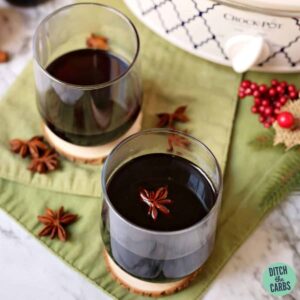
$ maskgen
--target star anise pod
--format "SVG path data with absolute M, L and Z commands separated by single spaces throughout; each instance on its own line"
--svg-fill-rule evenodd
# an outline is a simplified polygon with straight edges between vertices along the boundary
M 78 219 L 77 215 L 64 212 L 64 207 L 62 206 L 59 210 L 55 211 L 51 210 L 50 208 L 46 208 L 46 210 L 45 214 L 37 217 L 39 221 L 40 222 L 45 225 L 43 229 L 39 232 L 39 237 L 46 236 L 50 236 L 51 239 L 53 239 L 57 236 L 62 241 L 66 241 L 67 239 L 67 233 L 64 227 L 74 222 Z
M 10 149 L 15 153 L 16 153 L 20 154 L 22 158 L 24 158 L 30 153 L 32 157 L 38 157 L 41 153 L 42 152 L 48 149 L 47 145 L 43 142 L 43 137 L 39 136 L 35 136 L 28 141 L 19 139 L 14 139 L 10 141 Z
M 176 134 L 171 134 L 168 136 L 168 140 L 169 148 L 167 149 L 169 152 L 173 152 L 174 148 L 174 146 L 176 146 L 188 149 L 190 145 L 190 141 L 184 137 Z
M 159 120 L 157 124 L 157 127 L 161 128 L 164 127 L 174 128 L 174 123 L 177 122 L 182 122 L 184 123 L 190 120 L 186 114 L 186 112 L 187 106 L 180 106 L 172 113 L 161 113 L 157 114 Z
M 9 56 L 7 52 L 5 51 L 0 50 L 0 63 L 4 63 L 8 61 L 9 60 Z
M 59 167 L 58 155 L 53 149 L 49 149 L 45 151 L 45 152 L 42 156 L 38 157 L 34 157 L 28 167 L 29 170 L 33 172 L 43 173 L 47 173 L 56 169 Z
M 28 141 L 26 141 L 18 139 L 14 139 L 9 142 L 11 151 L 15 153 L 20 154 L 22 158 L 25 158 L 29 153 Z
M 109 39 L 103 36 L 99 35 L 97 35 L 92 33 L 90 36 L 90 37 L 87 38 L 86 43 L 88 47 L 96 49 L 107 50 L 109 49 L 108 40 Z
M 32 138 L 28 141 L 29 151 L 30 153 L 33 158 L 38 157 L 48 149 L 48 147 L 44 142 L 44 140 L 42 136 L 36 136 Z
M 170 204 L 174 201 L 167 199 L 168 195 L 168 186 L 158 188 L 156 191 L 148 191 L 147 189 L 143 188 L 140 190 L 139 195 L 141 200 L 149 206 L 148 213 L 152 218 L 154 220 L 156 220 L 158 215 L 158 211 L 159 211 L 166 215 L 170 214 L 170 210 L 164 205 Z

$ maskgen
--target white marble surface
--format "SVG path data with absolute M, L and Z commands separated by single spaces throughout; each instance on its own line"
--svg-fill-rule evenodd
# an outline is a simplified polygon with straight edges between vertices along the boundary
M 104 293 L 62 262 L 34 239 L 10 217 L 0 210 L 0 300 L 40 300 L 60 299 L 67 300 L 87 300 L 110 299 Z M 268 264 L 279 261 L 288 263 L 298 270 L 298 277 L 300 281 L 300 204 L 299 197 L 293 196 L 278 208 L 265 220 L 248 240 L 236 253 L 221 272 L 206 294 L 203 300 L 237 300 L 244 299 L 249 300 L 272 299 L 276 298 L 266 294 L 261 285 L 261 278 L 263 270 Z M 35 27 L 42 17 L 56 8 L 70 2 L 69 0 L 53 0 L 35 9 L 17 9 L 8 6 L 4 0 L 0 0 L 0 48 L 10 50 L 13 56 L 9 63 L 0 65 L 0 96 L 4 93 L 21 71 L 31 55 L 31 38 Z M 299 283 L 292 294 L 283 298 L 290 300 L 300 300 L 300 287 Z

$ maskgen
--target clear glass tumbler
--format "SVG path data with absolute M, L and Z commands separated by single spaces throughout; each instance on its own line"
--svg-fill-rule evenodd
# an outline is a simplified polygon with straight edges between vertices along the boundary
M 199 269 L 211 254 L 214 244 L 218 213 L 221 201 L 222 191 L 222 176 L 218 162 L 210 150 L 200 141 L 182 132 L 164 129 L 149 129 L 131 136 L 118 145 L 107 158 L 102 171 L 102 188 L 103 192 L 102 221 L 101 235 L 107 252 L 113 261 L 127 273 L 137 278 L 152 282 L 170 282 L 182 279 Z M 180 230 L 161 231 L 144 228 L 133 223 L 124 217 L 113 204 L 109 196 L 108 187 L 113 176 L 123 166 L 134 159 L 143 157 L 150 154 L 166 154 L 171 156 L 173 160 L 184 158 L 186 162 L 192 163 L 204 175 L 214 191 L 214 198 L 206 201 L 207 215 L 191 226 Z M 170 181 L 180 181 L 182 185 L 187 185 L 193 192 L 202 197 L 204 189 L 201 182 L 197 181 L 193 173 L 183 174 L 171 163 L 169 169 L 156 163 L 152 176 L 165 176 Z M 170 140 L 187 141 L 189 147 L 184 147 L 179 143 L 173 143 L 170 150 Z M 132 176 L 128 181 L 128 189 L 134 184 Z M 143 178 L 145 172 L 141 172 L 135 176 Z M 120 192 L 120 198 L 124 197 L 124 193 Z M 130 209 L 130 203 L 127 208 Z
M 96 3 L 78 3 L 61 8 L 46 17 L 38 27 L 35 33 L 33 43 L 36 92 L 38 109 L 44 122 L 53 133 L 65 141 L 82 146 L 96 146 L 105 144 L 117 139 L 123 135 L 133 126 L 139 115 L 142 103 L 142 94 L 140 73 L 138 58 L 140 44 L 136 28 L 128 18 L 116 9 Z M 87 44 L 87 40 L 92 34 L 107 40 L 108 48 L 96 49 Z

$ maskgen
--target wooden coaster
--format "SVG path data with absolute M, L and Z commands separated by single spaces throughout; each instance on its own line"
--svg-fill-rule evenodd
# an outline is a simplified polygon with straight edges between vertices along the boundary
M 172 294 L 177 292 L 187 287 L 198 274 L 201 270 L 199 269 L 193 273 L 186 277 L 180 280 L 168 283 L 156 283 L 144 281 L 140 279 L 134 277 L 130 275 L 120 268 L 112 259 L 109 255 L 105 249 L 104 251 L 104 255 L 107 268 L 109 272 L 111 272 L 115 280 L 123 286 L 131 291 L 131 292 L 145 296 L 158 297 Z
M 141 126 L 142 114 L 140 114 L 131 128 L 122 136 L 118 139 L 104 145 L 88 147 L 75 145 L 65 141 L 56 135 L 44 124 L 42 124 L 43 133 L 45 138 L 54 149 L 59 153 L 68 159 L 72 161 L 83 163 L 94 164 L 101 164 L 107 156 L 108 156 L 112 149 L 124 139 L 133 134 L 141 130 Z

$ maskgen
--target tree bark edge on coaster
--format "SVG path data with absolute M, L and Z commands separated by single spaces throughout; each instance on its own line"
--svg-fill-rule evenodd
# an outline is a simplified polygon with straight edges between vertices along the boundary
M 45 138 L 50 145 L 59 153 L 69 160 L 75 162 L 94 165 L 99 165 L 103 163 L 106 158 L 110 153 L 116 145 L 129 136 L 140 131 L 141 129 L 142 114 L 140 114 L 131 128 L 122 136 L 118 139 L 107 144 L 99 146 L 86 147 L 84 146 L 75 145 L 65 141 L 56 135 L 42 122 L 42 130 Z
M 142 296 L 158 297 L 170 295 L 178 292 L 188 287 L 201 271 L 201 268 L 184 278 L 180 280 L 174 282 L 166 283 L 153 283 L 141 280 L 132 276 L 128 274 L 117 265 L 112 259 L 109 255 L 105 249 L 103 253 L 107 269 L 116 281 L 131 292 L 135 294 L 144 295 Z

